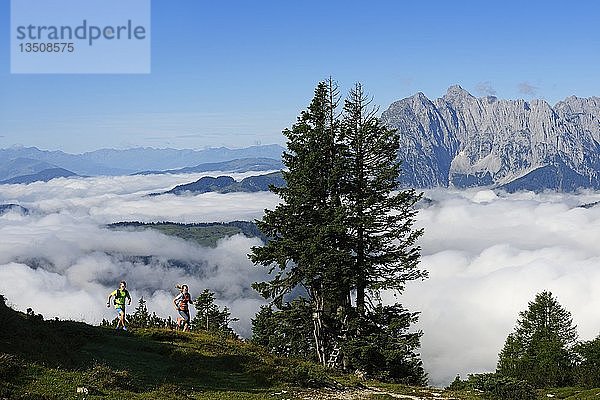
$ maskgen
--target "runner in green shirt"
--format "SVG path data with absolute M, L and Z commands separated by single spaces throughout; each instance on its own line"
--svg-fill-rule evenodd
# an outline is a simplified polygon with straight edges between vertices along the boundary
M 121 326 L 123 330 L 127 330 L 125 323 L 125 302 L 127 298 L 129 306 L 131 303 L 131 298 L 129 293 L 126 288 L 126 281 L 121 281 L 118 289 L 110 293 L 108 297 L 107 303 L 107 307 L 110 307 L 110 300 L 114 295 L 114 303 L 118 316 L 117 331 Z

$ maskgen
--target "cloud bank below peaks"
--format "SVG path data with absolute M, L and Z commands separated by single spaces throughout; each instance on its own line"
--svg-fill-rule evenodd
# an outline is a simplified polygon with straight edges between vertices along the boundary
M 431 277 L 423 282 L 413 282 L 408 285 L 401 301 L 410 309 L 422 312 L 419 326 L 424 332 L 422 343 L 422 356 L 432 384 L 448 384 L 459 372 L 463 378 L 469 373 L 495 370 L 498 355 L 507 336 L 514 328 L 519 312 L 525 310 L 537 292 L 551 290 L 562 305 L 571 311 L 581 338 L 592 339 L 600 333 L 600 319 L 596 312 L 600 304 L 600 293 L 593 288 L 600 279 L 600 249 L 595 241 L 600 235 L 600 207 L 584 208 L 577 206 L 599 200 L 600 194 L 591 192 L 574 195 L 520 193 L 512 195 L 476 190 L 459 192 L 435 190 L 426 192 L 426 196 L 434 200 L 433 205 L 420 211 L 417 224 L 426 230 L 420 243 L 422 247 L 422 266 L 429 271 Z M 389 293 L 385 298 L 391 302 L 393 298 Z

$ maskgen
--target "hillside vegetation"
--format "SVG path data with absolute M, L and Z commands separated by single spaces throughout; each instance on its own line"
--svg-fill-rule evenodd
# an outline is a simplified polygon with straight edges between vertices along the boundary
M 25 314 L 9 309 L 0 296 L 0 398 L 17 399 L 75 399 L 84 397 L 90 399 L 171 399 L 180 398 L 203 399 L 273 399 L 272 394 L 294 387 L 332 385 L 333 381 L 328 378 L 322 368 L 313 364 L 273 357 L 260 348 L 243 342 L 202 333 L 187 333 L 158 329 L 140 329 L 133 332 L 116 331 L 71 321 L 44 321 L 32 312 Z
M 221 239 L 233 236 L 237 234 L 243 234 L 247 237 L 257 237 L 266 242 L 266 237 L 259 231 L 253 222 L 243 221 L 233 221 L 224 223 L 218 222 L 185 224 L 169 222 L 146 223 L 138 222 L 122 222 L 110 224 L 108 228 L 115 229 L 121 229 L 140 230 L 151 229 L 156 230 L 166 235 L 177 237 L 194 242 L 202 246 L 209 247 L 216 247 L 217 242 Z
M 116 331 L 72 321 L 45 320 L 31 310 L 26 314 L 11 310 L 0 295 L 0 399 L 267 399 L 391 399 L 395 398 L 416 399 L 470 399 L 493 398 L 469 388 L 453 392 L 439 389 L 387 384 L 371 381 L 361 381 L 353 375 L 334 374 L 316 364 L 271 355 L 261 348 L 243 341 L 200 332 L 186 333 L 161 329 L 138 329 L 131 332 Z M 584 390 L 569 388 L 561 390 L 538 392 L 538 398 L 548 398 L 547 393 L 561 399 L 592 399 L 600 395 L 600 389 Z

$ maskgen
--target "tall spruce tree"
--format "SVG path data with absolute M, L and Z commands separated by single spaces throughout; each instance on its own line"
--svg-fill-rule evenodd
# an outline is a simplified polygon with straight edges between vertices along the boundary
M 259 229 L 271 239 L 265 246 L 253 248 L 250 257 L 254 263 L 271 267 L 270 273 L 276 272 L 271 281 L 253 285 L 264 296 L 273 298 L 276 305 L 281 306 L 283 297 L 299 286 L 304 287 L 312 304 L 314 319 L 314 337 L 318 360 L 322 363 L 326 362 L 328 348 L 327 327 L 331 315 L 335 314 L 335 304 L 339 296 L 348 294 L 339 290 L 340 286 L 350 287 L 349 279 L 340 273 L 348 258 L 347 252 L 343 251 L 341 244 L 345 236 L 344 213 L 339 196 L 341 167 L 338 147 L 339 139 L 339 123 L 336 113 L 339 97 L 335 84 L 331 81 L 318 83 L 308 110 L 303 111 L 294 125 L 282 133 L 288 138 L 287 150 L 283 155 L 283 162 L 289 170 L 283 172 L 287 187 L 271 189 L 283 200 L 274 210 L 266 210 L 263 219 L 257 222 Z
M 423 230 L 413 230 L 415 212 L 413 205 L 420 197 L 412 190 L 397 191 L 399 168 L 397 157 L 399 142 L 396 132 L 385 128 L 375 116 L 376 110 L 372 110 L 359 84 L 352 90 L 345 104 L 343 118 L 337 114 L 338 98 L 337 89 L 331 79 L 318 85 L 311 103 L 291 129 L 283 131 L 289 142 L 282 159 L 288 170 L 283 172 L 287 187 L 271 189 L 283 200 L 274 210 L 266 210 L 263 219 L 257 222 L 259 229 L 271 239 L 264 246 L 253 248 L 250 257 L 254 263 L 269 267 L 273 278 L 267 282 L 256 283 L 254 287 L 265 297 L 272 299 L 281 310 L 284 297 L 300 286 L 305 287 L 312 308 L 314 347 L 319 361 L 324 364 L 339 365 L 340 358 L 346 368 L 377 366 L 394 380 L 424 382 L 425 376 L 414 351 L 419 345 L 420 333 L 408 334 L 410 323 L 416 321 L 416 314 L 407 312 L 399 304 L 391 307 L 365 306 L 384 289 L 402 290 L 406 281 L 425 277 L 425 272 L 418 269 L 419 249 L 415 243 Z M 362 361 L 361 343 L 370 343 L 376 336 L 378 345 L 369 347 L 368 353 L 379 352 L 377 356 Z M 264 320 L 274 317 L 264 310 L 258 326 L 262 336 L 276 337 L 278 333 L 265 330 Z M 356 294 L 356 309 L 351 304 L 352 294 Z M 402 353 L 393 349 L 402 343 Z M 344 356 L 345 350 L 353 354 Z
M 356 308 L 350 313 L 345 335 L 341 339 L 344 365 L 363 370 L 370 374 L 397 381 L 418 384 L 426 382 L 426 377 L 416 350 L 420 347 L 421 332 L 410 332 L 410 324 L 417 321 L 418 313 L 411 313 L 398 303 L 390 306 L 381 306 L 380 294 L 382 290 L 402 291 L 406 282 L 428 276 L 426 272 L 418 268 L 420 249 L 415 243 L 423 233 L 423 229 L 412 229 L 417 211 L 413 206 L 422 197 L 412 189 L 399 190 L 398 184 L 401 164 L 398 160 L 399 138 L 397 131 L 386 128 L 376 116 L 378 109 L 373 107 L 361 84 L 357 83 L 350 91 L 345 103 L 342 124 L 341 144 L 343 151 L 343 171 L 342 197 L 346 215 L 345 223 L 347 230 L 346 247 L 351 255 L 350 263 L 346 269 L 356 296 Z
M 534 301 L 529 302 L 528 309 L 520 313 L 515 330 L 509 335 L 503 348 L 499 355 L 497 370 L 499 374 L 525 380 L 536 387 L 563 386 L 570 384 L 572 380 L 573 359 L 572 350 L 577 340 L 577 333 L 570 313 L 562 307 L 549 291 L 544 291 L 536 295 Z
M 350 92 L 345 102 L 341 136 L 345 151 L 343 196 L 347 212 L 346 224 L 352 258 L 351 270 L 352 282 L 356 290 L 356 307 L 359 315 L 365 316 L 368 291 L 377 297 L 380 290 L 392 289 L 399 292 L 403 290 L 405 282 L 426 277 L 426 272 L 418 268 L 420 249 L 416 244 L 417 239 L 423 234 L 423 229 L 413 229 L 414 218 L 417 212 L 413 205 L 422 197 L 414 189 L 398 190 L 398 179 L 400 172 L 400 164 L 398 160 L 399 138 L 397 131 L 385 127 L 376 116 L 377 109 L 371 106 L 371 101 L 364 92 L 362 85 L 358 82 Z

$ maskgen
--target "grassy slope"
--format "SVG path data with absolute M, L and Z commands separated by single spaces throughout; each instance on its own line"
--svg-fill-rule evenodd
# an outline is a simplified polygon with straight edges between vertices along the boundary
M 76 393 L 77 387 L 86 387 L 89 392 L 88 399 L 100 398 L 111 399 L 173 399 L 177 398 L 220 399 L 274 399 L 273 393 L 290 388 L 292 382 L 325 381 L 325 375 L 319 367 L 297 361 L 286 360 L 269 355 L 261 349 L 242 342 L 199 333 L 182 333 L 164 330 L 138 330 L 134 332 L 115 331 L 68 321 L 40 321 L 12 310 L 0 303 L 0 398 L 55 399 L 84 398 Z
M 383 397 L 363 391 L 352 376 L 329 376 L 323 368 L 314 364 L 270 355 L 261 348 L 243 342 L 202 333 L 185 333 L 154 329 L 143 329 L 124 332 L 68 321 L 42 321 L 12 310 L 0 302 L 0 399 L 183 399 L 316 399 L 345 398 L 350 395 L 363 399 Z M 385 390 L 412 394 L 415 389 L 398 385 L 388 385 Z M 90 393 L 86 396 L 76 393 L 78 387 L 86 387 Z M 343 386 L 351 387 L 351 391 L 339 391 Z
M 400 394 L 427 399 L 437 398 L 480 399 L 480 394 L 472 392 L 451 393 L 440 389 L 418 388 L 374 382 L 358 382 L 351 376 L 328 376 L 325 370 L 314 364 L 272 356 L 260 348 L 240 341 L 222 338 L 203 333 L 183 333 L 165 330 L 147 329 L 124 332 L 67 321 L 41 321 L 8 308 L 0 298 L 0 399 L 246 399 L 330 399 L 334 398 L 373 399 L 391 399 Z M 582 390 L 568 388 L 541 392 L 539 398 L 545 398 L 548 393 L 559 399 L 598 399 L 600 389 Z M 88 388 L 89 395 L 76 394 L 77 387 Z M 380 391 L 365 390 L 365 385 Z M 342 385 L 350 389 L 341 392 Z M 319 389 L 307 389 L 316 385 Z

